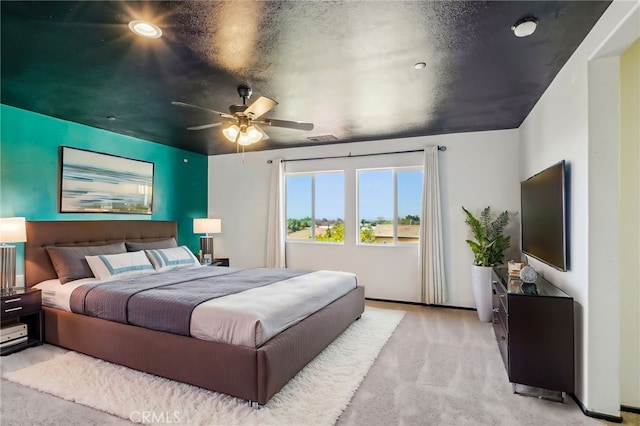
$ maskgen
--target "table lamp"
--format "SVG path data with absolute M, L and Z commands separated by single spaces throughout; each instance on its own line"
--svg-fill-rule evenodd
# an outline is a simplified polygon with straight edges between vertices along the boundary
M 205 233 L 206 236 L 200 236 L 200 259 L 202 263 L 207 264 L 211 263 L 214 257 L 213 240 L 213 236 L 209 234 L 221 233 L 221 219 L 207 218 L 200 219 L 194 219 L 194 233 L 199 234 Z
M 15 288 L 16 276 L 16 246 L 12 245 L 7 245 L 6 243 L 26 242 L 26 229 L 24 217 L 14 217 L 10 218 L 0 218 L 0 289 Z

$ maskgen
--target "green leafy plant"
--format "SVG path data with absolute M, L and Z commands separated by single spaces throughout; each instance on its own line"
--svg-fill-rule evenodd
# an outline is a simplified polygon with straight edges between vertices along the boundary
M 504 255 L 504 251 L 510 247 L 510 236 L 505 236 L 504 232 L 509 220 L 509 216 L 508 211 L 504 211 L 494 218 L 492 213 L 490 207 L 483 208 L 479 218 L 474 217 L 469 211 L 462 207 L 466 217 L 465 223 L 469 226 L 475 240 L 466 240 L 467 244 L 471 247 L 474 255 L 474 264 L 480 266 L 495 266 L 503 262 Z
M 316 241 L 335 242 L 344 242 L 344 222 L 338 222 L 331 226 L 328 227 L 323 234 L 316 235 Z

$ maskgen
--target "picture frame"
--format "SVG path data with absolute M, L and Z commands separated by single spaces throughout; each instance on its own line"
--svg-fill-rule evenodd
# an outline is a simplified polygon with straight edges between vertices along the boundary
M 126 158 L 109 154 L 63 146 L 60 148 L 59 203 L 59 212 L 64 213 L 89 213 L 152 214 L 153 198 L 154 163 Z

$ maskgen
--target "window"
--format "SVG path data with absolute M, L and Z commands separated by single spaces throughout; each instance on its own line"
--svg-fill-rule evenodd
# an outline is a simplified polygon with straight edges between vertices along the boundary
M 366 244 L 396 244 L 415 243 L 419 242 L 421 215 L 422 185 L 423 175 L 422 170 L 414 168 L 391 168 L 382 169 L 358 170 L 358 223 L 360 228 L 359 237 L 359 243 Z
M 344 184 L 344 172 L 323 172 L 299 174 L 287 174 L 285 178 L 286 186 L 286 201 L 287 241 L 308 241 L 344 243 L 344 213 L 345 209 Z

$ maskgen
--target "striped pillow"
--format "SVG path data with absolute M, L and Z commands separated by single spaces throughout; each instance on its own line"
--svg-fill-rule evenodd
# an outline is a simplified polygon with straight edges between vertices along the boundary
M 125 253 L 110 255 L 86 256 L 85 258 L 91 269 L 95 277 L 102 281 L 106 281 L 125 278 L 152 273 L 156 270 L 142 251 Z
M 164 249 L 150 250 L 144 250 L 153 265 L 158 272 L 166 271 L 171 269 L 197 266 L 201 265 L 193 253 L 185 246 L 180 246 L 180 247 Z

